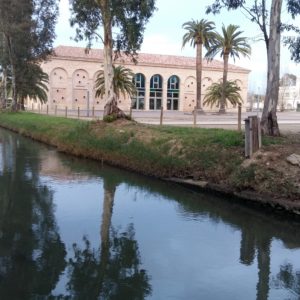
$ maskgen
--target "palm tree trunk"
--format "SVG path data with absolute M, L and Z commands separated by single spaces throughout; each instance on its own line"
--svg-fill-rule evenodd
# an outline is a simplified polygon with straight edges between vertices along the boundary
M 261 128 L 263 134 L 275 136 L 279 136 L 280 134 L 276 113 L 279 93 L 280 59 L 280 42 L 281 34 L 280 30 L 281 22 L 281 12 L 282 4 L 283 0 L 272 0 L 271 10 L 270 17 L 270 33 L 268 47 L 268 63 L 267 86 L 266 97 L 265 99 L 261 122 Z
M 196 108 L 198 111 L 202 111 L 201 91 L 202 89 L 202 43 L 198 43 L 196 46 L 196 75 L 197 87 L 196 96 L 197 100 L 196 104 Z
M 226 100 L 226 96 L 225 91 L 227 79 L 228 71 L 228 65 L 229 55 L 225 53 L 224 56 L 224 61 L 223 78 L 222 93 L 222 97 L 221 97 L 219 113 L 221 113 L 221 114 L 226 112 L 225 108 Z

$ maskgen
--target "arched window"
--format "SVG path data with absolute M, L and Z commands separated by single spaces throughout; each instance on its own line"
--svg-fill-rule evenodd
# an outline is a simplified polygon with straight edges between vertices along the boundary
M 150 90 L 149 109 L 152 110 L 157 110 L 161 108 L 162 104 L 162 77 L 158 74 L 151 76 L 150 85 Z
M 138 109 L 143 110 L 145 107 L 145 77 L 143 74 L 139 73 L 136 73 L 133 79 L 137 92 L 136 93 L 132 98 L 132 108 L 134 109 Z
M 179 104 L 179 80 L 178 76 L 174 75 L 168 79 L 167 102 L 167 109 L 170 110 L 178 110 Z

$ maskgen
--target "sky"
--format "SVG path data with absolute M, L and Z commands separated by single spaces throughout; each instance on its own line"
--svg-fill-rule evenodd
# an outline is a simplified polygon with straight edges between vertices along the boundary
M 264 41 L 253 42 L 252 38 L 256 37 L 262 33 L 256 24 L 252 23 L 248 18 L 239 11 L 234 11 L 228 12 L 224 10 L 221 14 L 215 16 L 211 14 L 206 16 L 205 12 L 206 8 L 214 0 L 156 0 L 156 5 L 157 9 L 147 25 L 144 35 L 144 41 L 140 51 L 146 53 L 191 56 L 195 57 L 195 49 L 188 45 L 182 48 L 182 38 L 185 32 L 182 26 L 182 24 L 193 19 L 196 20 L 207 19 L 215 22 L 217 31 L 220 31 L 223 24 L 226 26 L 230 24 L 240 25 L 240 30 L 244 32 L 244 36 L 250 38 L 250 42 L 252 49 L 252 53 L 250 58 L 241 58 L 229 62 L 251 70 L 249 78 L 249 90 L 256 93 L 264 93 L 266 85 L 266 51 Z M 79 43 L 74 41 L 75 33 L 75 29 L 70 27 L 69 22 L 70 17 L 69 0 L 60 0 L 60 11 L 56 28 L 56 33 L 57 37 L 55 41 L 54 46 L 62 45 L 86 47 L 87 42 L 83 41 Z M 281 54 L 281 74 L 288 73 L 292 73 L 300 77 L 300 66 L 291 61 L 289 51 L 286 47 L 282 47 Z M 283 21 L 293 21 L 283 9 Z M 93 48 L 102 48 L 101 42 L 93 43 Z M 223 60 L 218 55 L 216 59 Z M 297 21 L 299 24 L 299 17 Z

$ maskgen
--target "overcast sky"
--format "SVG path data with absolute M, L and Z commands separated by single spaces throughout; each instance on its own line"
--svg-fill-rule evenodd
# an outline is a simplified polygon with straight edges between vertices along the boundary
M 187 45 L 182 50 L 182 37 L 185 33 L 182 28 L 182 24 L 192 19 L 197 20 L 204 18 L 215 22 L 218 31 L 220 31 L 223 23 L 226 27 L 229 24 L 239 25 L 241 30 L 244 31 L 244 36 L 251 38 L 257 37 L 261 33 L 256 25 L 252 23 L 239 11 L 229 12 L 223 11 L 220 15 L 214 16 L 205 14 L 205 9 L 213 0 L 157 0 L 156 5 L 158 9 L 147 25 L 144 37 L 144 42 L 142 46 L 141 52 L 147 53 L 195 56 L 195 49 Z M 264 92 L 266 77 L 266 52 L 264 42 L 251 42 L 252 52 L 250 59 L 246 58 L 237 59 L 235 64 L 251 70 L 249 85 L 250 90 L 257 92 Z M 71 38 L 75 36 L 75 29 L 70 27 L 69 22 L 70 15 L 69 8 L 69 0 L 60 0 L 60 12 L 56 29 L 57 38 L 54 45 L 86 46 L 86 42 L 77 43 Z M 290 61 L 288 48 L 283 47 L 282 52 L 281 74 L 288 72 L 300 76 L 300 66 Z M 101 42 L 94 44 L 92 48 L 102 48 Z M 284 11 L 285 21 L 292 21 Z M 222 60 L 218 56 L 216 58 Z

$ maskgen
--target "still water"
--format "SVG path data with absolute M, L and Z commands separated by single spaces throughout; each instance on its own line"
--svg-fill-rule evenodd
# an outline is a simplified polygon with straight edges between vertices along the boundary
M 105 166 L 93 161 L 81 160 L 58 153 L 54 149 L 0 129 L 0 300 L 53 299 L 118 299 L 122 300 L 145 299 L 175 299 L 236 300 L 259 299 L 300 299 L 300 224 L 280 218 L 216 197 L 190 191 L 178 186 Z

